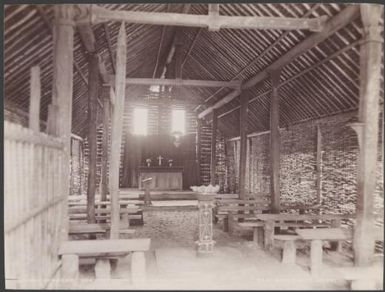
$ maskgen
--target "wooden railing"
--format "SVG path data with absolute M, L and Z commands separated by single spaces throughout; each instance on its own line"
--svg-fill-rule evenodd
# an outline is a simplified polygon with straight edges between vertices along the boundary
M 5 216 L 4 220 L 5 234 L 5 275 L 7 288 L 21 289 L 26 288 L 38 289 L 46 287 L 49 281 L 57 271 L 60 264 L 58 256 L 58 250 L 61 238 L 61 228 L 65 227 L 63 212 L 66 212 L 66 208 L 68 192 L 65 180 L 66 167 L 69 168 L 69 163 L 65 161 L 64 146 L 61 140 L 42 133 L 37 133 L 31 130 L 9 122 L 4 122 L 4 204 Z

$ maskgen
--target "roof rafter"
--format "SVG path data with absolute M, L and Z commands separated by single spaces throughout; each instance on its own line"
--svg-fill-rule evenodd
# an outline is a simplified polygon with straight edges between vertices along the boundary
M 334 17 L 327 21 L 322 31 L 311 35 L 303 41 L 294 47 L 285 54 L 262 71 L 251 78 L 242 85 L 242 89 L 248 89 L 269 77 L 269 71 L 284 67 L 296 58 L 308 50 L 316 46 L 327 38 L 359 16 L 359 6 L 351 5 L 346 8 Z M 233 91 L 226 96 L 199 114 L 198 117 L 202 118 L 212 111 L 215 108 L 220 107 L 238 96 Z

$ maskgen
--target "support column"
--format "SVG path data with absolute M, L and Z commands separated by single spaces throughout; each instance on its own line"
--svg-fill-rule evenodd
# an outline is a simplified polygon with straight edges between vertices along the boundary
M 321 132 L 319 126 L 317 126 L 317 139 L 316 158 L 316 180 L 317 200 L 316 204 L 321 204 L 322 198 L 321 199 L 322 187 L 322 166 L 321 168 L 322 160 L 322 139 Z M 320 209 L 318 209 L 319 213 Z
M 354 260 L 356 266 L 365 266 L 371 264 L 374 253 L 374 228 L 373 205 L 373 196 L 375 191 L 376 175 L 376 169 L 378 146 L 378 128 L 379 102 L 381 67 L 381 52 L 382 48 L 379 22 L 384 6 L 371 4 L 360 4 L 361 16 L 363 24 L 364 42 L 361 46 L 360 55 L 360 65 L 361 69 L 360 76 L 361 85 L 360 90 L 359 121 L 361 127 L 356 130 L 361 142 L 359 148 L 357 185 L 356 221 L 353 245 L 354 251 Z
M 96 181 L 96 170 L 97 148 L 97 103 L 99 92 L 99 62 L 98 55 L 94 53 L 89 53 L 88 58 L 88 129 L 89 160 L 88 167 L 88 177 L 87 200 L 87 223 L 96 223 L 95 214 L 95 203 Z
M 126 63 L 126 34 L 125 27 L 123 22 L 120 28 L 118 36 L 117 49 L 116 68 L 115 89 L 116 93 L 111 120 L 112 120 L 111 131 L 111 149 L 110 162 L 109 181 L 111 205 L 111 224 L 110 239 L 118 239 L 119 237 L 120 212 L 119 207 L 119 176 L 120 156 L 122 139 L 123 113 L 125 95 Z
M 202 125 L 202 119 L 199 119 L 198 117 L 197 122 L 196 147 L 196 153 L 197 157 L 196 162 L 197 160 L 198 174 L 198 180 L 197 185 L 201 185 L 201 151 Z
M 109 139 L 109 134 L 110 112 L 110 107 L 109 88 L 105 87 L 103 90 L 103 129 L 102 152 L 102 158 L 101 181 L 102 185 L 101 192 L 101 201 L 107 201 L 108 185 L 108 162 Z
M 280 144 L 279 121 L 279 99 L 278 90 L 280 75 L 280 70 L 270 72 L 271 81 L 272 87 L 272 91 L 270 109 L 270 150 L 271 172 L 270 179 L 271 191 L 271 207 L 272 213 L 280 213 L 280 174 L 279 176 L 280 168 Z
M 211 146 L 211 154 L 210 173 L 210 183 L 211 185 L 215 185 L 216 181 L 216 155 L 216 144 L 217 130 L 218 114 L 217 110 L 214 110 L 213 112 L 212 127 Z
M 64 154 L 63 175 L 65 177 L 61 191 L 63 195 L 69 195 L 70 187 L 70 149 L 71 139 L 72 117 L 73 72 L 74 29 L 73 12 L 73 5 L 54 5 L 54 15 L 55 13 L 53 36 L 54 43 L 53 50 L 54 55 L 53 62 L 53 76 L 52 103 L 50 107 L 51 111 L 50 124 L 52 132 L 49 133 L 59 137 L 64 141 Z M 68 209 L 67 202 L 65 199 L 62 204 L 61 232 L 61 240 L 68 240 Z
M 245 93 L 241 93 L 240 100 L 240 149 L 239 172 L 239 199 L 244 200 L 246 196 L 246 170 L 247 148 L 247 130 L 248 110 L 248 106 L 249 98 Z
M 40 108 L 41 92 L 40 71 L 40 67 L 36 66 L 35 66 L 31 68 L 30 91 L 30 96 L 29 119 L 29 128 L 36 132 L 40 132 Z

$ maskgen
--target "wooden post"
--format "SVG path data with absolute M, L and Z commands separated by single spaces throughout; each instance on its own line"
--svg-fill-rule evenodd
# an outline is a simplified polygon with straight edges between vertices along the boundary
M 111 204 L 111 227 L 110 238 L 115 239 L 119 238 L 119 194 L 119 172 L 122 137 L 123 115 L 123 111 L 125 95 L 126 61 L 126 35 L 124 23 L 122 23 L 119 31 L 118 38 L 117 47 L 116 68 L 115 89 L 116 94 L 113 108 L 111 132 L 111 148 L 110 163 L 109 180 Z
M 95 203 L 96 181 L 96 170 L 97 148 L 97 102 L 99 90 L 98 91 L 99 81 L 99 60 L 97 54 L 92 53 L 88 55 L 88 69 L 89 72 L 88 77 L 89 78 L 88 85 L 88 138 L 89 152 L 88 175 L 87 202 L 87 223 L 95 223 Z
M 240 148 L 239 171 L 239 197 L 241 200 L 245 200 L 246 194 L 246 175 L 247 143 L 247 131 L 248 109 L 248 103 L 249 99 L 247 94 L 241 94 L 240 101 Z
M 216 178 L 216 146 L 217 128 L 217 124 L 218 120 L 217 116 L 218 116 L 217 110 L 214 110 L 213 113 L 212 127 L 211 146 L 211 155 L 210 174 L 210 183 L 211 185 L 215 185 L 216 181 L 215 176 Z
M 271 191 L 271 208 L 273 213 L 280 213 L 280 174 L 279 176 L 280 168 L 280 144 L 279 121 L 279 99 L 278 90 L 280 75 L 280 71 L 273 71 L 270 72 L 272 87 L 272 91 L 270 109 L 270 150 L 271 170 L 270 181 Z
M 61 137 L 64 143 L 64 160 L 62 165 L 63 169 L 63 189 L 61 191 L 63 195 L 69 195 L 70 187 L 70 149 L 72 118 L 72 105 L 73 83 L 73 67 L 74 33 L 73 10 L 73 5 L 54 5 L 54 12 L 55 16 L 54 25 L 54 32 L 53 36 L 54 41 L 53 50 L 54 54 L 53 63 L 53 75 L 52 104 L 51 109 L 56 109 L 51 112 L 52 134 Z M 61 240 L 68 240 L 68 210 L 67 201 L 64 200 L 61 207 L 62 217 L 60 220 L 61 225 L 60 234 Z
M 40 68 L 37 66 L 35 66 L 31 68 L 30 91 L 30 96 L 29 119 L 29 128 L 36 132 L 40 132 L 40 107 L 41 91 L 40 72 Z
M 323 253 L 322 244 L 322 240 L 312 240 L 311 243 L 311 253 L 310 257 L 311 263 L 311 272 L 312 276 L 318 276 L 320 271 L 322 268 L 322 261 Z
M 361 144 L 359 148 L 357 188 L 356 221 L 353 245 L 354 249 L 354 257 L 355 265 L 360 266 L 365 266 L 371 264 L 374 253 L 374 228 L 373 205 L 373 196 L 375 191 L 376 175 L 376 170 L 378 147 L 378 127 L 379 105 L 380 82 L 381 70 L 381 53 L 382 47 L 379 21 L 383 10 L 383 6 L 371 4 L 360 4 L 361 16 L 363 24 L 364 42 L 361 46 L 360 55 L 360 65 L 361 69 L 360 76 L 361 86 L 360 90 L 359 121 L 362 125 L 361 130 Z
M 202 120 L 198 118 L 197 121 L 197 129 L 196 144 L 197 142 L 196 149 L 196 158 L 198 169 L 198 185 L 200 185 L 202 180 L 201 179 L 201 151 L 202 133 Z
M 101 181 L 102 185 L 101 194 L 101 198 L 102 202 L 107 200 L 108 186 L 108 162 L 109 139 L 109 134 L 110 112 L 110 103 L 109 90 L 108 93 L 105 87 L 103 93 L 103 129 L 102 152 L 102 158 Z
M 144 252 L 140 252 L 138 251 L 132 253 L 131 264 L 131 280 L 133 285 L 136 286 L 145 284 L 146 280 L 146 267 L 145 256 Z
M 322 188 L 321 190 L 322 184 L 322 170 L 321 166 L 322 160 L 322 139 L 321 132 L 319 126 L 317 126 L 317 139 L 316 158 L 316 181 L 317 199 L 316 204 L 321 204 L 321 200 Z M 318 209 L 318 214 L 320 211 L 320 209 Z

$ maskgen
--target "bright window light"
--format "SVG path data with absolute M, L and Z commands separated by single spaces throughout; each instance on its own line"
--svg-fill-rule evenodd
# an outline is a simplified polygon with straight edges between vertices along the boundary
M 181 132 L 183 136 L 185 133 L 185 110 L 175 109 L 176 110 L 172 110 L 172 132 Z
M 133 134 L 138 135 L 142 135 L 146 136 L 147 134 L 148 111 L 148 109 L 144 108 L 143 108 L 134 108 L 133 119 L 133 125 L 134 129 L 133 130 Z

